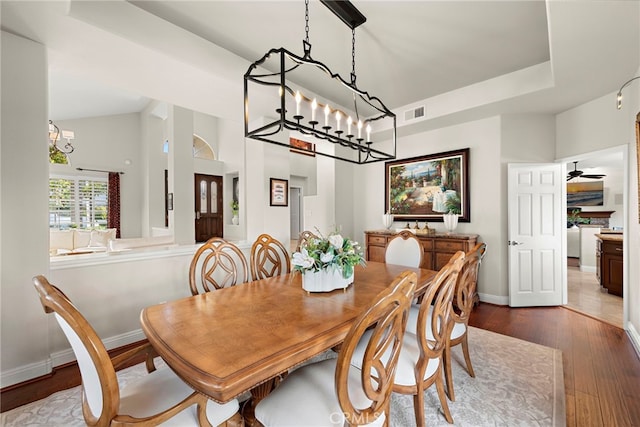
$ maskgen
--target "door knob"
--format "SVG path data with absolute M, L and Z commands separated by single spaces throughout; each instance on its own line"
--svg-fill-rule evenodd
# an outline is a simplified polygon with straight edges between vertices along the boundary
M 523 245 L 524 244 L 523 242 L 513 241 L 509 240 L 508 243 L 508 245 L 515 246 L 519 245 Z

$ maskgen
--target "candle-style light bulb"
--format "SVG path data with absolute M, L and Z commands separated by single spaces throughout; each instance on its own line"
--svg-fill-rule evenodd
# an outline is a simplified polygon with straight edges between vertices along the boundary
M 341 115 L 340 111 L 336 111 L 335 115 L 336 123 L 336 130 L 339 131 L 340 129 Z
M 314 98 L 311 105 L 312 112 L 311 121 L 315 121 L 315 116 L 316 110 L 318 105 L 316 99 Z
M 361 136 L 361 132 L 363 125 L 362 121 L 360 119 L 357 124 L 358 132 L 358 137 L 360 140 Z
M 302 97 L 299 91 L 296 91 L 295 99 L 296 103 L 296 115 L 299 116 L 300 114 L 300 105 L 302 98 Z
M 326 104 L 324 109 L 325 121 L 325 126 L 328 126 L 328 119 L 330 112 L 330 108 L 328 104 Z
M 351 135 L 351 130 L 352 120 L 351 116 L 348 116 L 347 121 L 347 135 Z
M 371 132 L 371 126 L 369 123 L 366 128 L 367 138 L 367 142 L 371 142 L 370 136 Z

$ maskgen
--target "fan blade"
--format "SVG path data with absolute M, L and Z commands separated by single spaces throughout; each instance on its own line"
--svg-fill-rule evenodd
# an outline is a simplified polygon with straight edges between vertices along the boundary
M 607 175 L 597 174 L 584 174 L 580 176 L 584 178 L 596 179 L 600 179 L 606 176 Z

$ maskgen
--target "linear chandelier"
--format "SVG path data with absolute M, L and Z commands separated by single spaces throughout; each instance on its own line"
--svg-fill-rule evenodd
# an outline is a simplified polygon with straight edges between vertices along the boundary
M 617 108 L 619 111 L 622 107 L 622 90 L 628 85 L 632 82 L 637 79 L 640 79 L 640 76 L 636 76 L 624 83 L 621 87 L 617 94 Z
M 262 58 L 252 64 L 244 76 L 244 115 L 245 137 L 291 148 L 290 137 L 308 136 L 313 138 L 314 144 L 306 148 L 294 147 L 298 151 L 305 151 L 357 164 L 377 162 L 396 158 L 396 116 L 384 105 L 380 99 L 357 87 L 355 69 L 355 28 L 367 20 L 349 1 L 320 0 L 352 30 L 352 72 L 348 83 L 340 75 L 332 72 L 329 67 L 311 57 L 311 45 L 309 41 L 309 2 L 305 0 L 305 27 L 306 37 L 303 41 L 304 56 L 299 56 L 283 48 L 269 50 Z M 324 96 L 305 91 L 301 82 L 312 82 L 319 92 L 326 91 Z M 373 135 L 381 136 L 383 130 L 388 137 L 376 140 Z M 331 96 L 338 96 L 341 101 L 330 101 Z M 340 107 L 340 102 L 350 108 Z M 249 99 L 250 88 L 252 96 L 250 104 Z
M 58 145 L 58 141 L 60 140 L 60 136 L 61 132 L 57 125 L 54 124 L 52 120 L 49 120 L 49 136 L 50 146 L 54 151 L 58 151 L 64 154 L 70 154 L 74 152 L 74 148 L 70 140 L 74 139 L 74 131 L 62 130 L 62 138 L 66 139 L 66 143 L 62 146 Z

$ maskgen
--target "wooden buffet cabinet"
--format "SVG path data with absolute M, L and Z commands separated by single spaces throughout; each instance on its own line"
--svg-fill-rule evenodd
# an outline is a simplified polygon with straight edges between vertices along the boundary
M 623 234 L 606 234 L 596 234 L 597 239 L 596 262 L 596 273 L 601 287 L 607 290 L 611 294 L 622 297 L 623 293 Z
M 437 233 L 435 234 L 422 235 L 418 234 L 416 236 L 422 244 L 424 250 L 422 268 L 434 270 L 440 270 L 457 251 L 461 250 L 467 252 L 473 248 L 477 242 L 478 235 L 474 234 L 451 234 Z M 373 231 L 365 231 L 366 241 L 366 259 L 370 261 L 384 262 L 386 247 L 390 239 L 397 233 L 390 230 L 377 230 Z

